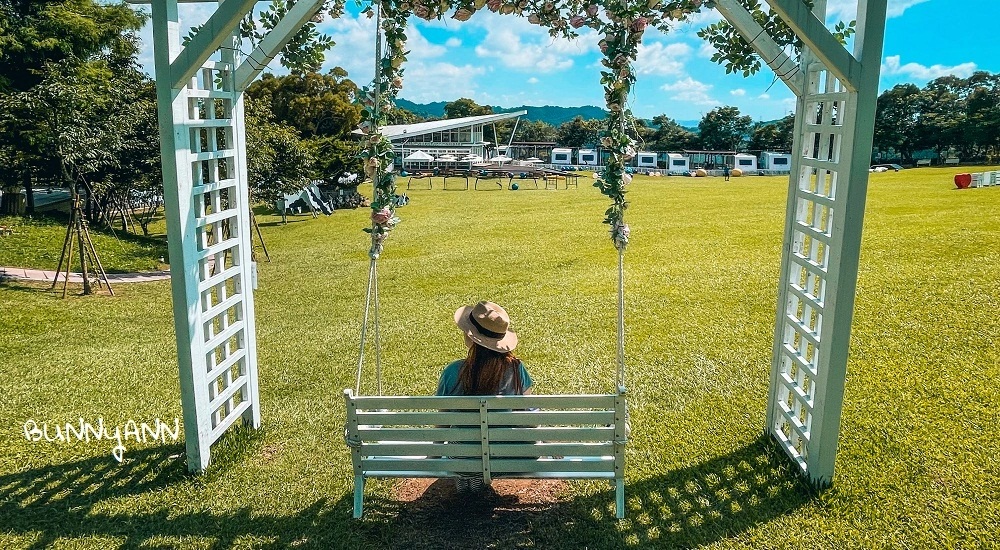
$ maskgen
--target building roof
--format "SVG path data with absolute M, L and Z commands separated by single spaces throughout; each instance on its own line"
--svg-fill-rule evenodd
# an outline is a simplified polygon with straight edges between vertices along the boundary
M 438 132 L 470 126 L 489 123 L 522 116 L 527 114 L 526 110 L 516 111 L 516 112 L 474 116 L 402 125 L 389 125 L 381 128 L 382 135 L 391 140 L 395 140 L 434 132 Z

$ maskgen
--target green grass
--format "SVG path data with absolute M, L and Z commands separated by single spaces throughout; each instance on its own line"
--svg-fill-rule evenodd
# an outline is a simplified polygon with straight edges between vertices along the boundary
M 66 234 L 67 217 L 22 217 L 0 216 L 0 226 L 11 228 L 12 234 L 0 236 L 0 266 L 53 270 L 57 268 Z M 94 226 L 89 230 L 96 250 L 106 271 L 110 273 L 122 273 L 153 270 L 165 268 L 161 258 L 166 257 L 166 243 L 163 238 L 155 236 L 148 238 L 121 231 L 114 231 Z M 70 270 L 79 271 L 79 250 L 74 239 L 73 262 Z
M 628 375 L 633 432 L 627 452 L 627 520 L 613 520 L 613 493 L 605 482 L 571 482 L 559 503 L 547 509 L 489 512 L 441 507 L 414 509 L 393 499 L 394 481 L 370 482 L 364 520 L 350 520 L 352 474 L 349 455 L 342 441 L 342 389 L 353 385 L 367 259 L 366 210 L 342 211 L 316 221 L 301 215 L 283 227 L 275 217 L 260 217 L 273 262 L 260 265 L 260 288 L 256 295 L 263 431 L 233 434 L 213 449 L 214 464 L 203 477 L 185 474 L 181 443 L 130 447 L 123 466 L 112 461 L 108 442 L 65 444 L 26 441 L 21 427 L 26 420 L 61 422 L 102 417 L 111 425 L 181 416 L 168 282 L 117 286 L 116 295 L 60 299 L 33 285 L 0 285 L 0 548 L 304 547 L 309 548 L 568 548 L 677 547 L 746 548 L 991 547 L 1000 528 L 1000 403 L 996 387 L 1000 325 L 1000 188 L 955 191 L 946 168 L 872 174 L 835 484 L 817 493 L 793 475 L 785 457 L 762 438 L 786 191 L 782 178 L 693 179 L 637 177 L 630 190 L 633 241 L 627 253 Z M 600 221 L 605 199 L 583 182 L 579 190 L 496 192 L 413 191 L 380 265 L 386 393 L 430 394 L 442 366 L 462 353 L 462 341 L 450 317 L 457 306 L 484 298 L 505 304 L 520 334 L 519 350 L 542 393 L 605 392 L 612 388 L 615 366 L 615 252 Z M 459 522 L 441 517 L 443 510 L 464 515 Z M 375 374 L 369 370 L 364 389 L 371 392 Z

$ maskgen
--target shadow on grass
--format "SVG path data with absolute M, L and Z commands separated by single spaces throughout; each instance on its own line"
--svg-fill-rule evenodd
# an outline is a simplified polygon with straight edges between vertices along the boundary
M 368 495 L 364 520 L 351 520 L 352 494 L 345 494 L 335 502 L 321 497 L 285 515 L 269 513 L 262 502 L 230 502 L 231 506 L 212 506 L 217 475 L 193 476 L 186 473 L 181 445 L 131 452 L 123 465 L 101 457 L 0 476 L 0 510 L 5 536 L 18 538 L 29 548 L 46 548 L 66 539 L 115 537 L 121 548 L 162 548 L 195 545 L 216 548 L 251 545 L 266 548 L 514 548 L 525 547 L 558 548 L 689 547 L 729 538 L 792 511 L 813 499 L 811 489 L 791 472 L 786 459 L 763 438 L 743 448 L 695 466 L 632 483 L 627 488 L 627 520 L 615 521 L 611 489 L 590 496 L 538 505 L 519 504 L 514 497 L 492 495 L 473 501 L 448 496 L 451 487 L 445 479 L 435 482 L 416 500 L 409 502 L 392 501 L 376 493 Z M 203 493 L 204 505 L 190 506 Z
M 617 548 L 654 548 L 693 547 L 736 536 L 756 526 L 790 513 L 813 499 L 815 492 L 793 470 L 787 459 L 768 437 L 761 437 L 744 447 L 699 464 L 626 485 L 626 520 L 616 521 L 614 513 L 614 492 L 610 487 L 591 496 L 562 501 L 549 505 L 520 504 L 510 498 L 492 494 L 478 502 L 457 498 L 444 491 L 443 479 L 430 486 L 422 497 L 412 502 L 395 502 L 376 498 L 366 499 L 365 518 L 358 527 L 372 532 L 381 526 L 396 534 L 386 547 L 393 548 Z M 350 503 L 339 503 L 337 507 L 349 507 Z

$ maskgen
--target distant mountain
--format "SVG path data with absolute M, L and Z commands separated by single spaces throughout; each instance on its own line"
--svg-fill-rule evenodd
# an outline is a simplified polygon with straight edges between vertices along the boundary
M 494 107 L 494 112 L 514 112 L 522 110 L 528 111 L 525 120 L 543 121 L 554 126 L 558 126 L 573 119 L 578 115 L 586 119 L 606 119 L 607 113 L 604 109 L 594 106 L 572 107 L 546 106 L 518 106 L 520 107 L 506 108 Z M 397 99 L 396 103 L 400 107 L 425 117 L 440 118 L 444 116 L 444 107 L 447 102 L 435 102 L 423 104 L 413 102 L 403 99 Z
M 514 112 L 522 110 L 528 111 L 524 119 L 534 121 L 543 121 L 556 127 L 580 115 L 584 120 L 593 119 L 603 119 L 607 117 L 607 111 L 600 107 L 590 105 L 579 107 L 564 107 L 548 106 L 523 106 L 508 108 L 493 107 L 494 112 Z M 402 108 L 424 117 L 433 118 L 444 118 L 444 107 L 448 102 L 417 103 L 402 99 L 397 99 L 396 104 Z M 696 131 L 700 120 L 677 120 L 678 124 L 690 130 Z M 651 125 L 651 121 L 647 120 L 647 124 Z

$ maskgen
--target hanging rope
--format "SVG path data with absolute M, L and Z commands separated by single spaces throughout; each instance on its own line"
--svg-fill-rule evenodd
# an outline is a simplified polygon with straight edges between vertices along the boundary
M 618 262 L 618 304 L 617 335 L 617 347 L 618 362 L 617 385 L 621 387 L 625 387 L 625 335 L 624 312 L 625 307 L 624 296 L 624 247 L 618 249 L 619 253 Z
M 363 319 L 360 337 L 360 345 L 355 388 L 355 394 L 360 394 L 360 388 L 366 343 L 367 329 L 368 321 L 373 289 L 377 275 L 376 270 L 376 259 L 370 260 L 369 276 L 365 301 Z

